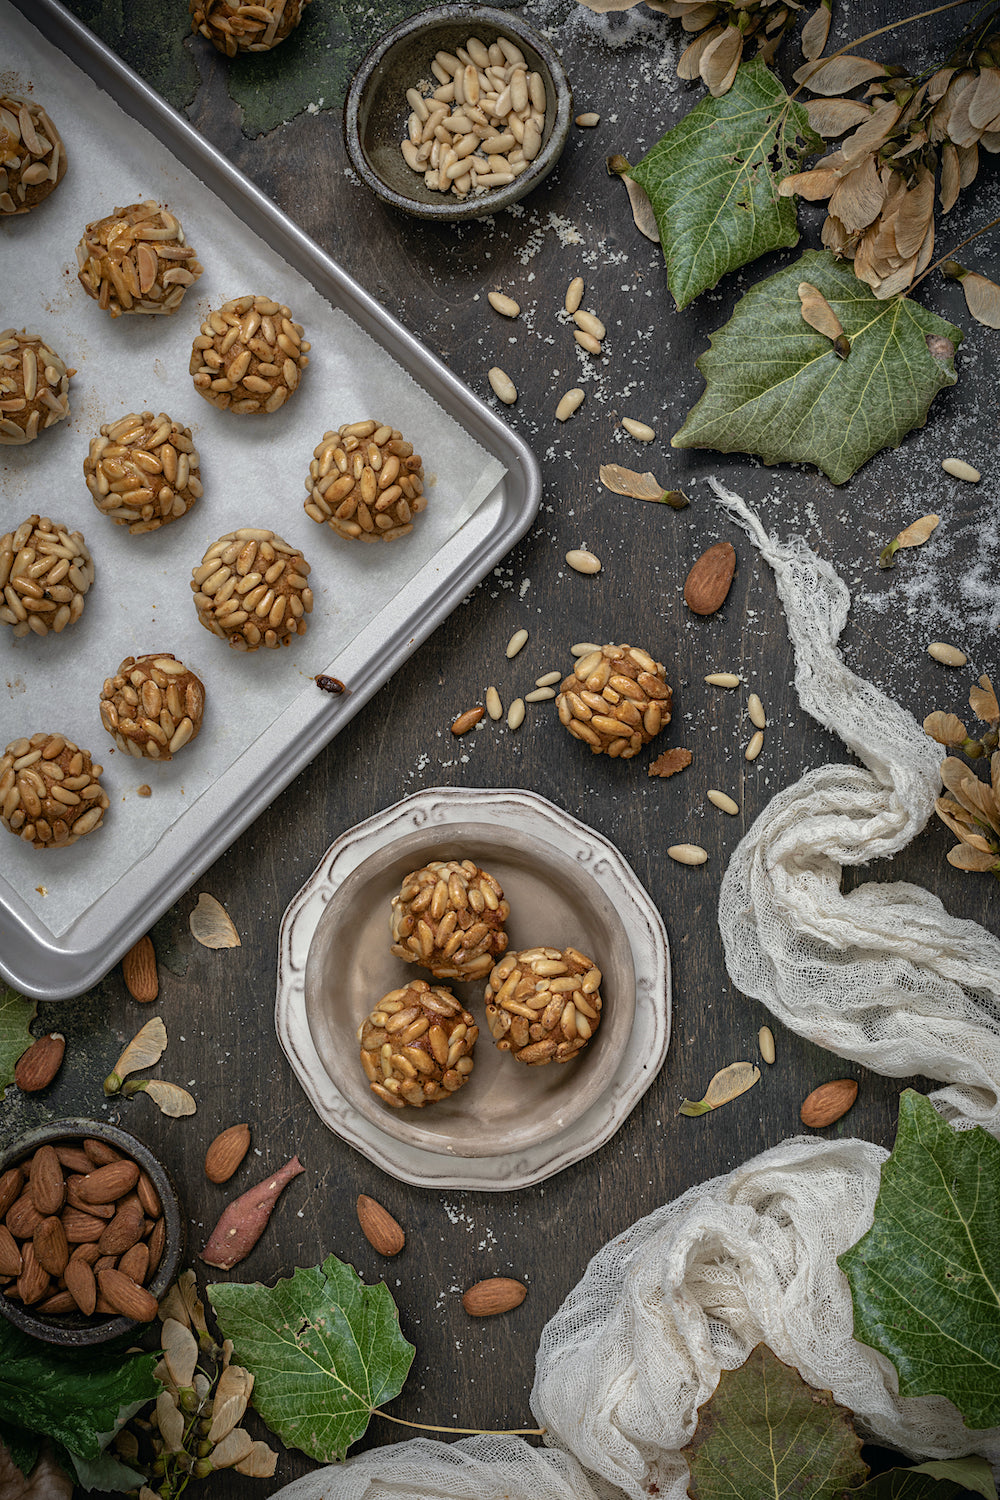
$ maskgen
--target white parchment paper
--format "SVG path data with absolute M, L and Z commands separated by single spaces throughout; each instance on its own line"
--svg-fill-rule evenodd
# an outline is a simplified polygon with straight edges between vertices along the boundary
M 393 359 L 222 205 L 207 187 L 5 2 L 0 0 L 0 92 L 33 93 L 47 108 L 68 147 L 68 173 L 53 195 L 32 213 L 0 222 L 0 324 L 39 332 L 77 373 L 71 384 L 71 417 L 23 448 L 0 447 L 0 536 L 36 511 L 84 532 L 97 572 L 81 620 L 58 636 L 15 638 L 0 624 L 0 745 L 40 730 L 63 732 L 103 763 L 111 805 L 102 830 L 66 850 L 39 853 L 0 829 L 0 875 L 56 938 L 120 878 L 302 692 L 317 693 L 313 681 L 461 527 L 497 485 L 505 471 Z M 387 544 L 351 544 L 309 520 L 303 509 L 309 461 L 325 430 L 370 416 L 397 426 L 423 456 L 429 504 L 409 536 Z M 217 537 L 241 525 L 269 527 L 301 548 L 310 564 L 315 603 L 307 634 L 278 651 L 236 652 L 197 623 L 190 587 L 191 572 Z M 284 409 L 268 417 L 235 417 L 212 407 L 196 393 L 188 371 L 191 344 L 208 309 L 249 291 L 285 302 L 313 345 L 300 388 Z M 186 516 L 151 534 L 134 536 L 96 511 L 81 468 L 91 437 L 103 423 L 146 408 L 190 425 L 201 459 L 204 496 Z M 205 271 L 173 316 L 107 316 L 77 283 L 75 249 L 85 224 L 121 205 L 147 198 L 164 203 L 178 215 Z M 173 650 L 207 685 L 205 724 L 196 742 L 165 766 L 116 751 L 99 718 L 100 686 L 126 656 Z M 135 794 L 144 782 L 153 788 L 148 799 Z

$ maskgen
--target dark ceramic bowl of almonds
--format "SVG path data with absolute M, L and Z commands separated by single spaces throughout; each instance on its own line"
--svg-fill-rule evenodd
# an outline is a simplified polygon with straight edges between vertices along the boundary
M 155 1318 L 159 1301 L 175 1277 L 184 1248 L 184 1227 L 176 1191 L 166 1170 L 143 1143 L 117 1127 L 85 1119 L 64 1119 L 47 1124 L 20 1138 L 0 1158 L 0 1313 L 21 1331 L 51 1344 L 69 1348 L 94 1346 L 131 1333 Z
M 514 14 L 472 4 L 437 6 L 405 21 L 382 36 L 363 61 L 353 79 L 345 105 L 344 134 L 349 160 L 363 182 L 386 204 L 425 219 L 460 223 L 504 210 L 540 183 L 554 167 L 568 139 L 573 95 L 557 54 L 546 40 Z

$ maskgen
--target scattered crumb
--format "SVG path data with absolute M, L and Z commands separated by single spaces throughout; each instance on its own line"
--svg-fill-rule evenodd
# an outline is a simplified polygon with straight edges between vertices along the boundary
M 146 784 L 142 784 L 137 789 L 137 795 L 140 797 L 147 798 L 152 795 L 152 790 L 150 785 Z
M 665 751 L 648 766 L 648 775 L 664 778 L 671 776 L 690 765 L 692 761 L 692 752 L 683 748 L 677 747 Z

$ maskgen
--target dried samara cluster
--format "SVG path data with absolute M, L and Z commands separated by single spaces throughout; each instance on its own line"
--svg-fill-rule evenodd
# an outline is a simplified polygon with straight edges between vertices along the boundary
M 798 0 L 724 0 L 652 0 L 651 7 L 679 20 L 685 32 L 697 34 L 680 57 L 677 67 L 678 76 L 690 82 L 700 77 L 713 96 L 719 97 L 730 89 L 749 42 L 756 41 L 758 56 L 770 66 L 785 35 L 797 25 L 805 6 Z M 808 58 L 819 56 L 825 46 L 831 23 L 831 0 L 823 0 L 818 9 L 806 20 L 801 39 L 803 54 Z M 604 3 L 594 3 L 592 9 L 607 9 Z
M 986 729 L 979 737 L 969 734 L 964 723 L 954 714 L 935 711 L 924 719 L 923 729 L 935 741 L 974 760 L 989 757 L 989 780 L 983 780 L 958 756 L 949 754 L 941 764 L 941 775 L 946 794 L 936 801 L 937 815 L 961 841 L 948 852 L 948 861 L 957 869 L 991 873 L 1000 878 L 1000 733 L 1000 707 L 990 678 L 984 674 L 970 692 L 970 708 Z
M 965 44 L 946 65 L 923 82 L 893 67 L 853 55 L 835 56 L 823 62 L 810 61 L 793 74 L 797 82 L 821 97 L 807 105 L 811 126 L 826 139 L 844 136 L 843 143 L 809 170 L 783 179 L 780 194 L 828 201 L 828 214 L 822 233 L 823 244 L 839 256 L 853 260 L 856 275 L 882 300 L 903 293 L 931 263 L 935 239 L 934 212 L 936 195 L 945 214 L 978 173 L 979 148 L 1000 153 L 1000 36 L 983 45 Z M 866 87 L 863 99 L 844 97 L 862 85 Z M 978 290 L 962 278 L 967 299 Z

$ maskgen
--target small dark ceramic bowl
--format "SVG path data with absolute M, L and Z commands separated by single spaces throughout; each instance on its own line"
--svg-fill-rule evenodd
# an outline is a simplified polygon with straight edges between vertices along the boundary
M 149 1175 L 161 1202 L 166 1229 L 165 1247 L 158 1268 L 146 1287 L 159 1301 L 176 1276 L 185 1244 L 184 1226 L 177 1193 L 165 1168 L 142 1142 L 117 1127 L 87 1119 L 72 1118 L 54 1121 L 21 1137 L 0 1157 L 0 1174 L 22 1161 L 43 1145 L 80 1145 L 84 1139 L 101 1140 L 135 1162 Z M 0 1289 L 0 1313 L 23 1332 L 45 1342 L 65 1348 L 93 1347 L 134 1332 L 145 1325 L 123 1316 L 71 1314 L 48 1316 L 7 1298 Z
M 421 218 L 451 222 L 477 219 L 507 208 L 536 186 L 550 173 L 566 144 L 571 118 L 572 92 L 555 49 L 515 15 L 471 4 L 452 4 L 422 12 L 387 32 L 366 56 L 352 82 L 345 105 L 344 132 L 349 160 L 364 183 L 385 203 Z M 399 148 L 406 135 L 410 107 L 406 100 L 406 90 L 431 77 L 430 66 L 437 50 L 453 52 L 472 34 L 488 45 L 503 36 L 519 46 L 531 71 L 537 71 L 544 81 L 546 97 L 545 123 L 541 149 L 533 162 L 511 183 L 464 199 L 428 188 L 419 173 L 409 168 Z

